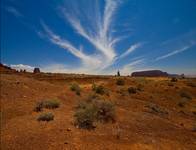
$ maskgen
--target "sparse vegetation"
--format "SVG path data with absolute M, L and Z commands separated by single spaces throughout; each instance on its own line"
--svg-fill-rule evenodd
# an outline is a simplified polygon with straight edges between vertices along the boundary
M 48 100 L 43 102 L 43 107 L 46 108 L 51 109 L 58 108 L 60 104 L 59 101 L 55 100 Z
M 80 86 L 76 83 L 72 83 L 70 87 L 70 88 L 73 92 L 74 90 L 76 94 L 79 95 L 80 95 L 81 90 Z
M 41 101 L 36 103 L 36 105 L 34 109 L 34 111 L 39 112 L 43 110 L 43 108 L 54 109 L 59 107 L 60 106 L 60 102 L 56 100 L 47 100 L 45 101 Z
M 107 122 L 111 121 L 115 121 L 115 109 L 114 104 L 109 101 L 101 100 L 95 99 L 97 100 L 94 100 L 86 102 L 87 101 L 80 102 L 76 108 L 77 109 L 75 115 L 74 114 L 75 120 L 75 124 L 79 126 L 81 128 L 90 129 L 94 128 L 94 122 L 96 121 Z
M 96 118 L 96 110 L 94 106 L 94 105 L 87 103 L 80 103 L 76 112 L 74 116 L 75 118 L 75 124 L 79 126 L 81 128 L 90 129 L 94 128 L 94 125 L 93 124 Z
M 155 104 L 150 104 L 145 107 L 150 108 L 150 112 L 152 113 L 156 113 L 164 115 L 162 114 L 168 114 L 168 112 L 162 108 Z
M 39 121 L 49 121 L 54 120 L 54 115 L 50 112 L 46 113 L 44 113 L 40 114 L 40 116 L 36 119 Z
M 106 90 L 103 85 L 99 85 L 95 87 L 94 90 L 97 94 L 101 94 L 101 95 L 105 94 Z
M 129 95 L 130 94 L 134 94 L 137 93 L 137 89 L 133 87 L 129 87 L 128 90 Z
M 97 109 L 96 107 L 97 111 L 97 120 L 104 122 L 115 121 L 115 108 L 113 103 L 109 101 L 105 101 L 101 100 L 97 102 L 97 107 L 96 105 Z
M 172 77 L 171 80 L 171 82 L 177 82 L 178 81 L 176 77 Z
M 120 86 L 124 85 L 125 83 L 124 79 L 120 78 L 119 77 L 116 81 L 116 84 Z

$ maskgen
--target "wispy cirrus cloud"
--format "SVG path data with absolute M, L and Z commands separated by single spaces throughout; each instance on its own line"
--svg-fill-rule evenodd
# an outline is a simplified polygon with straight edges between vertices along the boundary
M 135 44 L 130 46 L 124 53 L 119 56 L 120 59 L 125 57 L 129 55 L 129 54 L 137 49 L 143 45 L 143 43 L 137 43 Z
M 90 6 L 80 7 L 80 3 L 73 3 L 69 1 L 69 5 L 64 5 L 59 8 L 61 16 L 63 17 L 64 21 L 68 21 L 71 26 L 76 32 L 79 35 L 85 39 L 91 44 L 95 47 L 93 54 L 86 54 L 84 50 L 75 46 L 69 41 L 61 37 L 55 33 L 42 21 L 42 26 L 46 35 L 45 35 L 53 44 L 57 45 L 62 48 L 67 50 L 75 56 L 80 59 L 82 63 L 79 67 L 73 70 L 83 70 L 86 72 L 101 72 L 113 64 L 117 60 L 119 60 L 128 55 L 133 51 L 141 46 L 143 44 L 138 43 L 129 47 L 125 52 L 125 53 L 118 57 L 115 47 L 118 42 L 125 37 L 114 36 L 112 32 L 115 21 L 115 14 L 120 4 L 119 0 L 116 1 L 112 0 L 105 0 L 105 7 L 102 13 L 99 4 L 99 0 L 94 0 Z M 41 34 L 43 38 L 43 33 L 41 33 Z M 85 47 L 85 45 L 79 44 Z M 40 31 L 39 34 L 40 36 Z M 67 69 L 62 69 L 65 70 Z
M 86 54 L 81 50 L 83 49 L 79 49 L 74 46 L 68 41 L 64 39 L 63 39 L 58 35 L 57 35 L 50 30 L 52 29 L 49 29 L 47 25 L 45 25 L 42 21 L 42 25 L 44 29 L 47 34 L 47 36 L 52 43 L 59 46 L 60 47 L 66 50 L 67 50 L 75 56 L 79 58 L 82 62 L 83 67 L 91 69 L 97 69 L 97 66 L 99 66 L 101 62 L 98 58 L 98 56 L 91 56 Z
M 6 11 L 10 13 L 16 17 L 23 17 L 23 14 L 16 9 L 17 8 L 10 6 L 8 6 L 4 9 L 6 9 Z
M 166 54 L 158 57 L 154 60 L 156 61 L 168 58 L 169 57 L 170 57 L 179 53 L 181 53 L 187 50 L 196 44 L 196 42 L 191 42 L 191 43 L 187 45 L 177 49 Z

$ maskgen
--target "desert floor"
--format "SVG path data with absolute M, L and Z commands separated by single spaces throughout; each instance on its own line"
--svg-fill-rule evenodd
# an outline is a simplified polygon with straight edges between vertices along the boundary
M 120 86 L 115 84 L 117 77 L 85 76 L 70 75 L 70 76 L 54 74 L 40 74 L 36 75 L 28 73 L 1 73 L 0 85 L 1 91 L 1 149 L 5 150 L 93 150 L 146 150 L 150 149 L 157 150 L 172 150 L 176 149 L 183 150 L 196 150 L 196 79 L 180 79 L 176 82 L 171 82 L 169 78 L 147 78 L 119 77 L 125 80 L 125 85 Z M 75 108 L 79 102 L 85 100 L 89 95 L 93 93 L 92 88 L 92 83 L 101 84 L 109 90 L 109 95 L 99 95 L 104 99 L 114 102 L 116 107 L 116 122 L 112 123 L 96 123 L 96 128 L 92 130 L 81 129 L 74 126 L 74 117 Z M 37 121 L 37 117 L 42 113 L 33 111 L 37 101 L 45 99 L 58 99 L 60 102 L 60 107 L 56 109 L 44 109 L 43 112 L 52 112 L 54 115 L 54 120 L 49 122 Z M 82 87 L 81 95 L 79 96 L 69 89 L 72 82 L 76 82 Z M 127 87 L 140 87 L 136 94 L 128 94 Z M 188 97 L 181 94 L 185 92 Z

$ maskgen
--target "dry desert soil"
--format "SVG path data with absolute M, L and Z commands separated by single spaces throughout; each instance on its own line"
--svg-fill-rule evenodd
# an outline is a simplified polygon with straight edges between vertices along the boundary
M 95 76 L 77 75 L 55 74 L 48 74 L 40 73 L 36 74 L 30 73 L 21 73 L 1 71 L 0 82 L 1 106 L 1 149 L 4 150 L 152 150 L 196 150 L 196 79 L 180 79 L 176 82 L 171 82 L 171 78 L 161 78 L 121 77 L 126 83 L 120 86 L 115 83 L 118 77 L 112 76 Z M 116 121 L 105 123 L 96 122 L 94 130 L 81 129 L 74 125 L 74 116 L 75 108 L 79 102 L 85 100 L 89 95 L 93 93 L 92 88 L 92 83 L 101 84 L 108 90 L 107 94 L 100 95 L 100 97 L 106 100 L 111 101 L 115 104 L 116 112 Z M 46 99 L 58 99 L 60 103 L 60 107 L 55 109 L 45 109 L 41 112 L 35 112 L 34 108 L 37 102 Z M 37 121 L 37 117 L 42 113 L 51 111 L 54 115 L 54 120 L 50 121 Z M 74 92 L 70 90 L 70 84 L 76 81 L 81 88 L 81 95 L 78 95 Z M 128 87 L 133 87 L 137 88 L 137 93 L 131 94 L 127 91 Z

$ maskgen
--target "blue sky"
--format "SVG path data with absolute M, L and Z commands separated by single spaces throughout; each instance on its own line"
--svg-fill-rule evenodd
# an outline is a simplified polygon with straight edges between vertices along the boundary
M 83 73 L 94 74 L 113 74 L 120 70 L 122 74 L 126 75 L 138 70 L 159 69 L 172 73 L 196 74 L 196 0 L 99 0 L 42 0 L 38 1 L 32 0 L 1 0 L 1 62 L 15 68 L 24 68 L 30 71 L 35 67 L 40 67 L 42 71 L 49 72 Z

